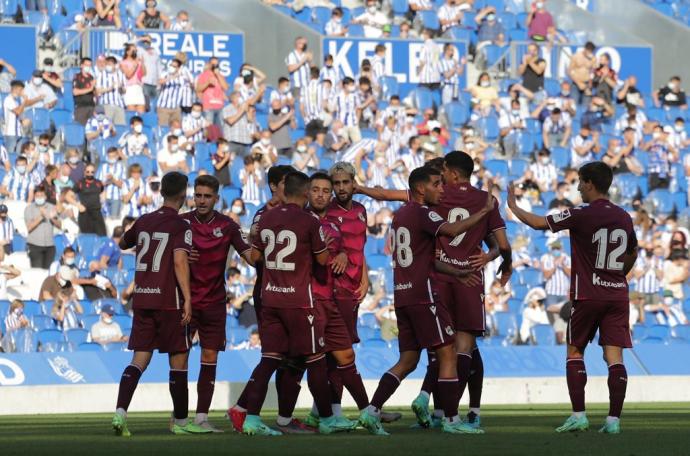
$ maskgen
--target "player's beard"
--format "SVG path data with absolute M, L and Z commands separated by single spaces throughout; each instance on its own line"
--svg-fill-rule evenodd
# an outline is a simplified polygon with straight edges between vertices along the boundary
M 336 194 L 336 198 L 337 202 L 341 205 L 346 205 L 352 200 L 353 194 L 351 193 L 348 194 L 343 194 L 345 195 L 340 194 Z

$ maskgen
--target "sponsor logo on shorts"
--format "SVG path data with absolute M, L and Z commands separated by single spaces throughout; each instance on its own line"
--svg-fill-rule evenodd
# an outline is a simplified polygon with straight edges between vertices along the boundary
M 571 214 L 569 209 L 567 209 L 559 213 L 553 214 L 552 216 L 554 223 L 558 223 L 563 221 L 571 217 Z
M 470 266 L 470 264 L 469 260 L 458 260 L 453 258 L 449 258 L 444 251 L 441 251 L 439 259 L 442 262 L 450 264 L 461 267 L 466 267 Z
M 451 326 L 446 326 L 445 331 L 448 334 L 446 335 L 452 336 L 454 333 L 453 328 L 452 330 Z
M 408 283 L 396 284 L 394 287 L 394 291 L 402 291 L 412 289 L 412 283 L 410 282 L 406 282 Z
M 295 289 L 294 286 L 286 287 L 281 287 L 274 285 L 273 285 L 269 282 L 264 290 L 276 293 L 295 293 Z
M 136 286 L 134 291 L 138 294 L 161 294 L 161 289 L 158 287 L 154 288 L 146 287 L 140 287 Z
M 213 231 L 213 235 L 217 238 L 221 238 L 223 236 L 222 231 L 220 227 L 215 227 Z
M 603 280 L 595 273 L 593 273 L 593 275 L 592 282 L 594 286 L 600 286 L 610 288 L 624 288 L 628 285 L 624 282 L 611 282 Z

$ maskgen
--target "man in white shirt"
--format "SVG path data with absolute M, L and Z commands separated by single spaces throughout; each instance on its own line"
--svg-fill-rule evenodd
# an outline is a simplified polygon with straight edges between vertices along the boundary
M 192 25 L 189 19 L 189 15 L 187 11 L 181 9 L 177 14 L 171 25 L 171 30 L 176 31 L 192 31 L 193 29 Z
M 342 8 L 337 7 L 332 10 L 331 19 L 326 23 L 325 27 L 325 31 L 326 35 L 331 36 L 342 37 L 346 37 L 348 32 L 348 28 L 342 24 L 343 12 Z
M 498 121 L 498 125 L 500 130 L 500 136 L 503 147 L 504 153 L 506 157 L 515 157 L 518 153 L 519 137 L 521 132 L 525 130 L 526 126 L 526 122 L 521 109 L 520 102 L 514 99 L 511 103 L 511 110 L 502 110 Z
M 28 101 L 27 106 L 34 108 L 42 108 L 50 110 L 57 104 L 57 98 L 54 91 L 44 81 L 42 75 L 44 74 L 39 70 L 35 70 L 32 74 L 32 79 L 28 81 L 25 86 L 24 93 Z
M 21 81 L 15 80 L 11 82 L 11 90 L 9 95 L 4 99 L 3 106 L 4 124 L 2 132 L 4 137 L 4 143 L 6 148 L 9 153 L 13 153 L 18 151 L 18 144 L 23 135 L 24 128 L 28 126 L 28 120 L 23 120 L 22 116 L 27 105 L 27 100 L 24 94 L 25 84 Z
M 390 19 L 380 11 L 376 0 L 367 0 L 366 4 L 367 7 L 365 12 L 353 20 L 354 23 L 363 25 L 364 36 L 368 38 L 380 38 L 383 34 L 382 30 L 383 26 L 391 23 Z
M 166 147 L 158 151 L 157 159 L 159 170 L 159 175 L 162 176 L 169 172 L 175 171 L 187 174 L 189 171 L 186 161 L 186 152 L 179 149 L 178 140 L 177 136 L 173 135 L 169 135 L 167 142 Z
M 570 116 L 566 114 L 565 116 L 561 109 L 555 107 L 544 121 L 542 128 L 542 134 L 543 144 L 545 148 L 558 147 L 565 147 L 569 141 L 571 133 L 571 123 Z
M 579 134 L 573 137 L 571 141 L 571 167 L 577 169 L 582 165 L 595 159 L 595 153 L 600 152 L 600 145 L 598 139 L 598 134 L 593 138 L 589 125 L 582 125 Z
M 124 154 L 123 158 L 139 155 L 145 155 L 150 156 L 148 141 L 148 137 L 143 132 L 143 119 L 138 116 L 133 116 L 130 121 L 130 131 L 125 133 L 119 140 L 118 143 L 119 147 L 123 150 Z
M 118 323 L 113 320 L 113 317 L 115 313 L 113 306 L 109 304 L 105 304 L 101 309 L 100 316 L 100 320 L 91 327 L 90 333 L 92 341 L 104 345 L 115 342 L 122 342 L 127 341 L 128 338 L 123 333 Z
M 421 36 L 424 41 L 424 45 L 420 54 L 419 61 L 417 68 L 417 73 L 419 77 L 419 84 L 432 90 L 439 90 L 441 81 L 441 73 L 440 69 L 441 51 L 438 45 L 433 40 L 433 34 L 432 30 L 424 29 Z
M 530 166 L 529 171 L 532 174 L 531 179 L 537 183 L 541 192 L 552 191 L 556 190 L 558 176 L 556 168 L 551 161 L 550 152 L 548 148 L 542 148 L 539 152 L 535 163 Z

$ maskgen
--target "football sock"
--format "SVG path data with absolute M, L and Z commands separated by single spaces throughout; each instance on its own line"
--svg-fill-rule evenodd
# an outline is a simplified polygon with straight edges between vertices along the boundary
M 457 368 L 459 387 L 459 391 L 458 402 L 462 397 L 467 385 L 470 374 L 471 365 L 472 361 L 472 355 L 467 353 L 457 353 Z
M 128 409 L 142 373 L 142 371 L 136 366 L 132 365 L 128 365 L 123 372 L 120 382 L 116 408 L 125 411 Z
M 276 420 L 276 423 L 280 426 L 285 426 L 289 425 L 292 421 L 292 417 L 284 417 L 279 415 Z
M 301 388 L 301 381 L 305 371 L 293 366 L 287 366 L 277 371 L 281 373 L 280 383 L 278 383 L 278 374 L 276 377 L 276 386 L 278 390 L 278 413 L 280 417 L 290 418 L 292 417 Z
M 361 377 L 354 362 L 345 366 L 339 366 L 338 369 L 339 375 L 342 380 L 343 384 L 351 395 L 357 405 L 359 410 L 366 408 L 369 403 L 368 396 Z
M 213 396 L 216 376 L 216 364 L 206 363 L 201 363 L 199 376 L 197 384 L 197 397 L 198 395 L 196 411 L 197 416 L 200 414 L 208 414 Z
M 331 405 L 331 409 L 334 416 L 338 417 L 342 416 L 342 405 L 339 403 L 332 403 Z
M 627 370 L 623 364 L 614 364 L 609 367 L 608 383 L 610 402 L 609 417 L 619 418 L 622 410 L 627 388 Z
M 402 380 L 388 370 L 381 378 L 378 386 L 371 400 L 371 406 L 380 411 L 380 410 L 388 399 L 392 396 L 401 383 Z
M 458 413 L 459 391 L 459 382 L 457 378 L 442 378 L 438 380 L 438 388 L 439 396 L 444 413 L 444 415 L 447 419 L 457 417 Z
M 328 375 L 325 355 L 313 360 L 307 361 L 307 373 L 308 385 L 318 409 L 320 417 L 325 418 L 333 416 L 331 401 L 330 391 L 328 383 Z
M 195 416 L 194 422 L 197 424 L 201 424 L 207 421 L 208 421 L 208 414 L 206 413 L 196 413 Z
M 177 420 L 185 420 L 188 416 L 188 370 L 181 370 L 171 369 L 169 373 L 169 390 L 173 401 L 174 417 Z
M 585 388 L 587 381 L 587 375 L 584 360 L 580 358 L 573 358 L 566 361 L 566 370 L 567 384 L 571 401 L 573 412 L 585 412 Z
M 254 370 L 249 381 L 250 386 L 246 387 L 245 390 L 247 393 L 247 414 L 258 416 L 263 405 L 267 392 L 269 382 L 271 377 L 281 364 L 282 359 L 266 356 L 262 356 L 260 361 Z
M 342 397 L 343 391 L 343 380 L 338 369 L 337 363 L 334 357 L 330 355 L 327 355 L 327 365 L 329 382 L 331 393 L 331 400 L 332 404 L 341 404 Z
M 483 385 L 484 373 L 483 361 L 478 347 L 475 347 L 472 353 L 472 361 L 470 369 L 470 375 L 468 381 L 467 387 L 469 394 L 469 406 L 471 410 L 476 409 L 475 413 L 479 416 L 479 410 L 481 402 L 481 398 Z
M 426 372 L 421 389 L 421 391 L 428 393 L 428 396 L 432 394 L 437 386 L 438 382 L 439 365 L 436 356 L 434 352 L 427 352 L 428 358 L 428 364 Z

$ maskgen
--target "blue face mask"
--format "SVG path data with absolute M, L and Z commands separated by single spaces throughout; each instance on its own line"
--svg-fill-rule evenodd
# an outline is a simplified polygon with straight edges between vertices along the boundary
M 561 250 L 553 250 L 552 252 L 553 256 L 557 258 L 558 257 L 560 257 L 562 253 Z

